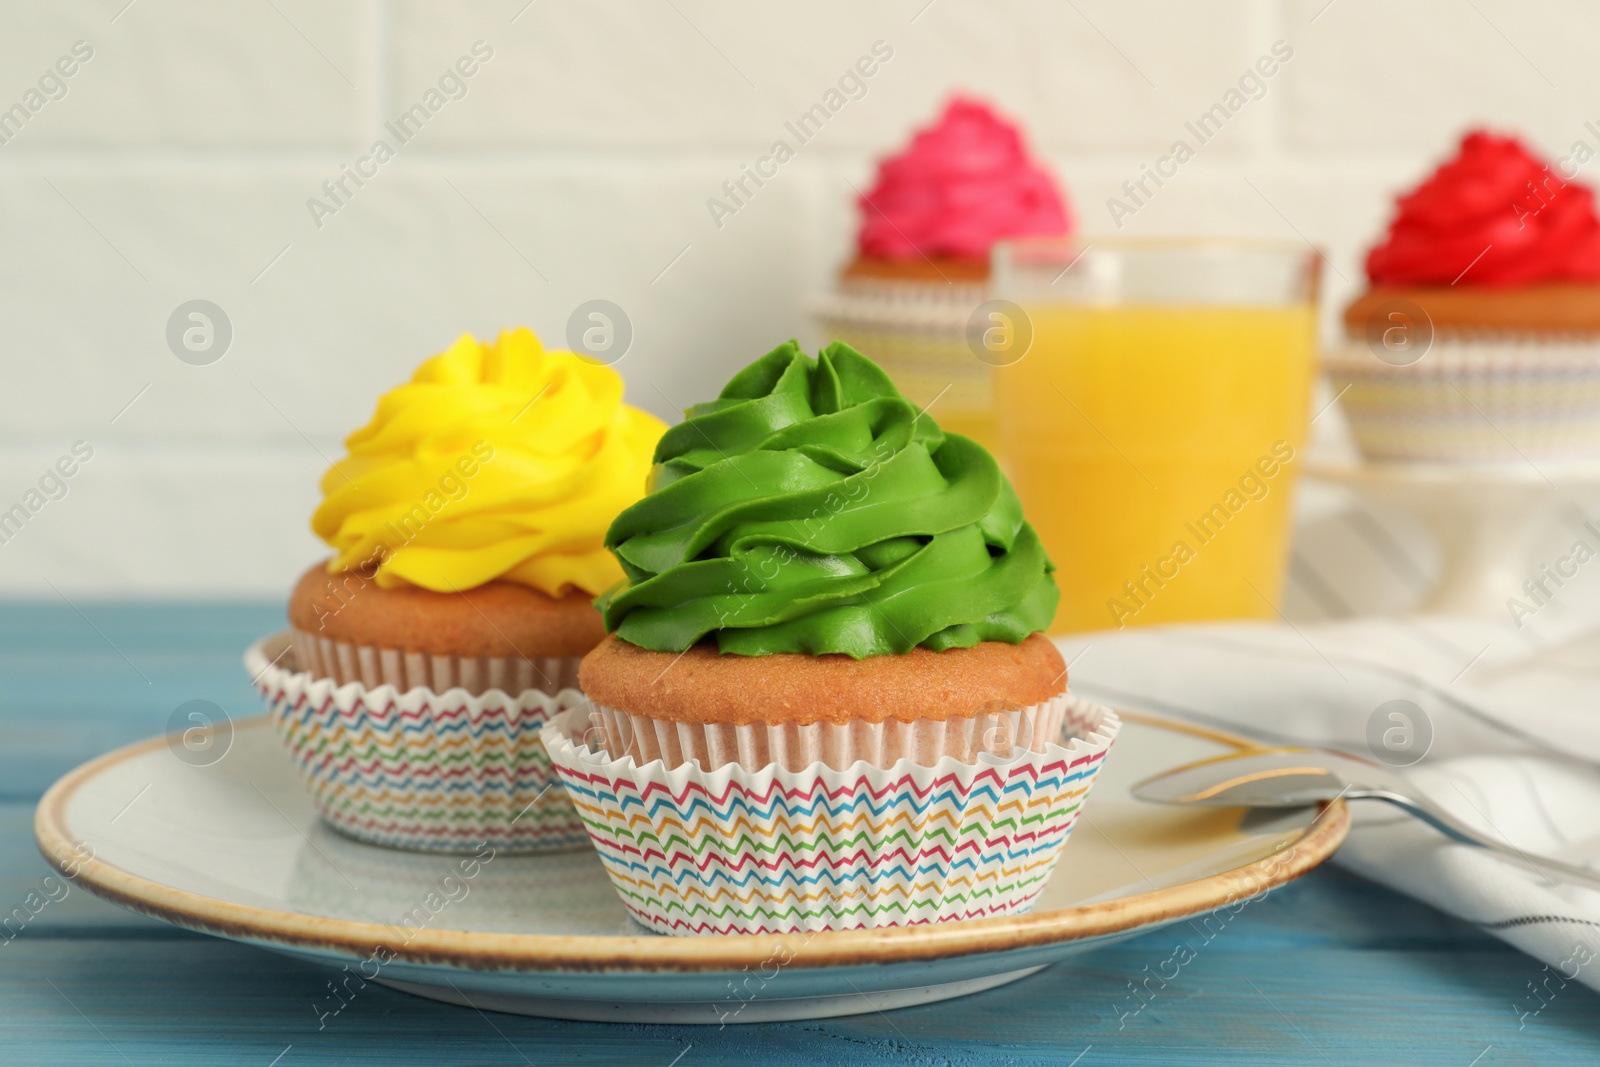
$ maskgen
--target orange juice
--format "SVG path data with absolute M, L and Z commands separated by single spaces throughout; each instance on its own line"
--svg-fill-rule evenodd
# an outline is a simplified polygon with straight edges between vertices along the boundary
M 1197 619 L 1271 617 L 1279 598 L 1286 558 L 1291 490 L 1302 450 L 1314 363 L 1314 308 L 1307 302 L 1279 306 L 1038 304 L 1024 307 L 1033 325 L 1033 342 L 1024 359 L 996 371 L 1002 455 L 1028 515 L 1056 566 L 1062 597 L 1051 631 L 1058 633 Z
M 945 432 L 956 433 L 973 439 L 998 456 L 999 446 L 995 415 L 993 411 L 959 410 L 952 412 L 941 411 L 943 400 L 929 409 L 929 414 Z

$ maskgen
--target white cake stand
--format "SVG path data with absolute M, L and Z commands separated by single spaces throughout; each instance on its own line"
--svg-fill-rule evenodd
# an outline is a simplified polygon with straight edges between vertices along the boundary
M 1400 463 L 1308 464 L 1305 476 L 1351 488 L 1373 500 L 1414 512 L 1437 538 L 1443 564 L 1435 587 L 1416 610 L 1424 613 L 1477 615 L 1503 613 L 1508 597 L 1523 595 L 1522 585 L 1539 568 L 1532 556 L 1535 541 L 1565 506 L 1582 507 L 1580 494 L 1600 489 L 1600 462 L 1577 463 L 1538 460 L 1505 464 Z

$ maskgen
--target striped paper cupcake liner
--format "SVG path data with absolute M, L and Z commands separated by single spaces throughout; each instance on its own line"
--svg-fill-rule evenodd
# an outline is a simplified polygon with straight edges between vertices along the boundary
M 369 688 L 354 682 L 343 684 L 299 669 L 287 632 L 255 643 L 244 658 L 270 716 L 323 819 L 340 832 L 372 844 L 434 852 L 472 852 L 486 845 L 498 852 L 532 852 L 577 847 L 587 842 L 587 835 L 540 741 L 540 732 L 554 717 L 589 703 L 575 688 L 553 695 L 529 688 L 514 696 L 495 689 L 475 696 L 458 687 L 439 694 L 423 686 L 402 691 L 390 684 Z
M 356 681 L 370 690 L 388 683 L 403 692 L 419 687 L 441 692 L 460 687 L 475 695 L 495 689 L 516 694 L 532 688 L 554 695 L 565 689 L 577 689 L 578 657 L 466 656 L 424 654 L 339 642 L 325 636 L 291 628 L 290 633 L 298 668 L 318 678 L 332 679 L 340 685 Z
M 1553 339 L 1458 340 L 1438 338 L 1419 363 L 1400 366 L 1385 364 L 1358 343 L 1329 354 L 1323 362 L 1362 453 L 1372 460 L 1440 462 L 1518 462 L 1527 458 L 1585 460 L 1600 458 L 1600 342 Z
M 640 765 L 659 760 L 671 767 L 694 760 L 707 767 L 736 763 L 751 771 L 772 764 L 796 772 L 819 762 L 836 770 L 861 760 L 876 766 L 890 766 L 903 759 L 927 765 L 947 756 L 969 763 L 985 752 L 1007 759 L 1018 749 L 1041 750 L 1059 736 L 1071 698 L 1064 694 L 1024 709 L 960 717 L 882 722 L 747 724 L 675 722 L 625 712 L 594 703 L 590 723 L 599 722 L 604 740 L 596 739 L 608 754 L 629 755 Z
M 1113 711 L 1069 697 L 1060 742 L 1006 759 L 981 754 L 973 763 L 946 757 L 929 766 L 903 760 L 883 769 L 861 761 L 838 771 L 820 763 L 792 772 L 774 764 L 752 772 L 734 763 L 708 771 L 694 761 L 670 768 L 658 760 L 641 766 L 627 755 L 616 760 L 571 735 L 587 723 L 582 714 L 559 717 L 543 730 L 544 742 L 626 908 L 641 923 L 664 934 L 687 935 L 835 930 L 921 924 L 1016 913 L 1030 908 L 1048 881 L 1120 725 Z M 588 741 L 603 735 L 591 727 Z

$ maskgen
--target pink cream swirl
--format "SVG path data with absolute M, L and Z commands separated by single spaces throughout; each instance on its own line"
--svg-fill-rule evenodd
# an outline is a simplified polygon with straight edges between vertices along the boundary
M 1416 286 L 1460 284 L 1490 287 L 1511 287 L 1549 281 L 1600 280 L 1600 221 L 1596 215 L 1592 190 L 1551 169 L 1516 139 L 1477 130 L 1466 134 L 1457 153 L 1417 188 L 1397 200 L 1397 213 L 1383 242 L 1370 251 L 1365 265 L 1373 285 Z
M 952 99 L 935 125 L 919 131 L 905 151 L 880 163 L 876 183 L 858 202 L 863 217 L 857 243 L 861 256 L 886 260 L 909 260 L 923 257 L 984 260 L 995 242 L 1008 237 L 1066 235 L 1073 229 L 1073 218 L 1051 175 L 1029 158 L 1020 132 L 981 102 L 959 96 Z

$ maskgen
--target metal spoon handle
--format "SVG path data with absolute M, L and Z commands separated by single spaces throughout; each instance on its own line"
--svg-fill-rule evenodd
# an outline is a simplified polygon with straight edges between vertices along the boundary
M 1539 872 L 1600 888 L 1600 872 L 1524 852 L 1508 844 L 1483 835 L 1433 803 L 1417 796 L 1377 789 L 1349 792 L 1349 797 L 1379 799 L 1398 807 L 1426 822 L 1453 840 L 1497 853 L 1516 863 Z

